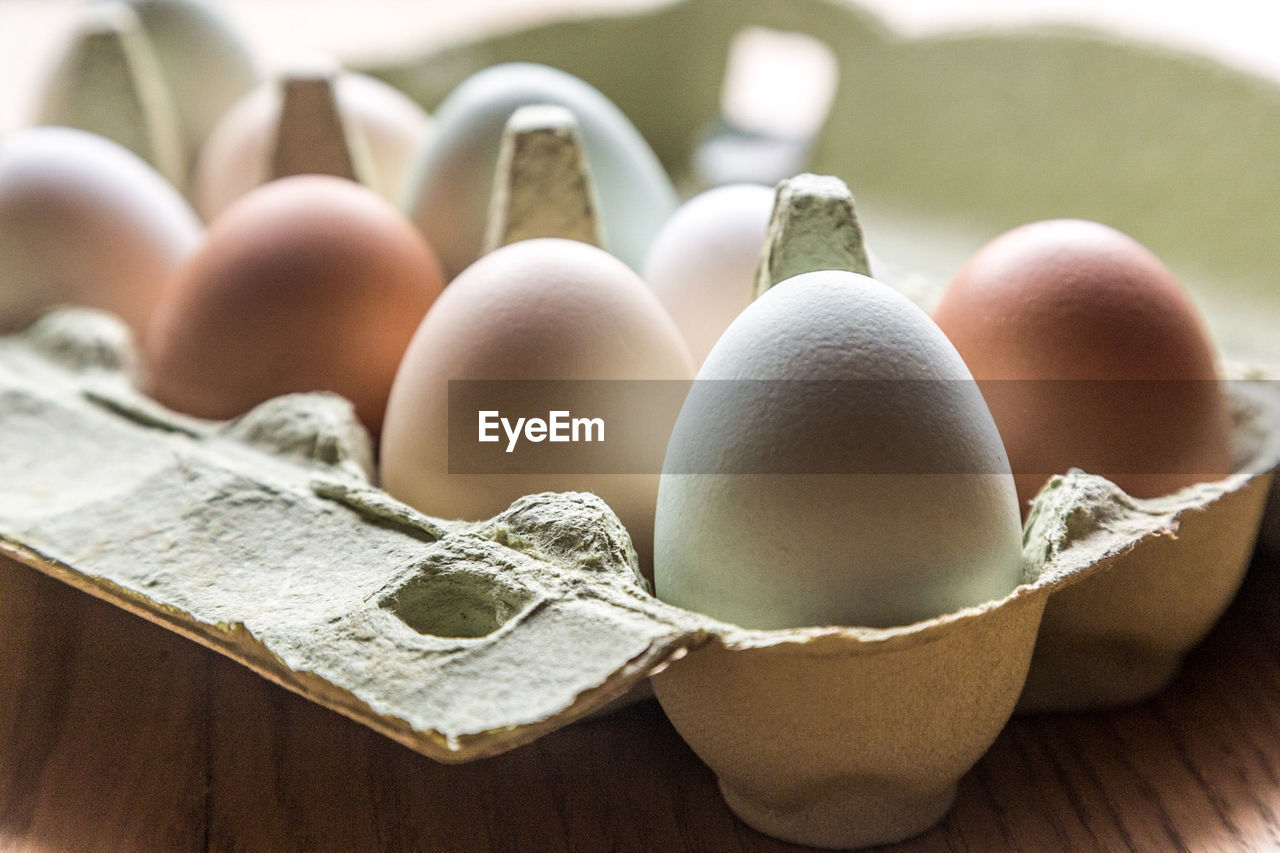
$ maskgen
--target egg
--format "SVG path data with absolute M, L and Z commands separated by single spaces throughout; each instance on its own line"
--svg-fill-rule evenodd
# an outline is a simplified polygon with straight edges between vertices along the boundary
M 139 156 L 177 186 L 183 186 L 186 179 L 186 154 L 179 120 L 151 42 L 140 20 L 126 3 L 106 2 L 86 4 L 75 9 L 76 19 L 65 44 L 55 51 L 55 60 L 38 95 L 35 124 L 75 127 L 112 139 Z
M 58 304 L 76 304 L 115 312 L 139 335 L 143 334 L 166 281 L 197 245 L 202 233 L 197 218 L 176 190 L 146 163 L 114 142 L 80 130 L 65 128 L 28 128 L 0 137 L 0 329 L 11 331 L 25 327 L 43 311 Z
M 902 295 L 871 278 L 842 270 L 823 270 L 790 277 L 763 293 L 734 320 L 707 357 L 674 427 L 661 480 L 655 521 L 655 590 L 662 600 L 746 627 L 768 629 L 815 625 L 900 626 L 1003 597 L 1021 581 L 1021 532 L 1013 479 L 994 423 L 959 354 L 928 316 Z
M 731 184 L 707 190 L 684 203 L 665 223 L 647 253 L 643 276 L 678 325 L 694 359 L 699 365 L 734 318 L 750 304 L 755 294 L 755 274 L 775 197 L 773 188 L 754 184 Z
M 392 379 L 413 332 L 444 285 L 436 258 L 416 230 L 389 202 L 356 183 L 326 176 L 299 176 L 272 182 L 246 195 L 214 222 L 201 248 L 175 273 L 151 325 L 144 351 L 151 395 L 172 409 L 215 420 L 238 416 L 267 399 L 290 392 L 332 391 L 352 400 L 358 417 L 375 436 L 379 432 Z
M 707 190 L 686 201 L 664 224 L 645 257 L 644 276 L 678 325 L 698 366 L 733 319 L 756 297 L 756 278 L 770 217 L 781 194 L 794 193 L 799 180 L 800 192 L 813 193 L 810 203 L 821 208 L 813 216 L 826 215 L 842 222 L 844 206 L 852 207 L 852 198 L 843 182 L 831 176 L 800 175 L 780 183 L 778 190 L 758 184 L 728 184 Z M 883 282 L 887 282 L 882 266 L 869 247 L 860 246 L 867 265 L 862 271 Z M 815 222 L 812 232 L 830 235 L 845 227 Z M 833 195 L 816 187 L 824 180 L 838 184 L 839 192 Z M 861 245 L 861 228 L 851 223 L 848 230 L 856 231 Z M 780 203 L 790 205 L 789 195 Z
M 357 178 L 391 201 L 397 198 L 411 159 L 430 134 L 430 119 L 420 107 L 391 86 L 361 74 L 330 68 L 297 68 L 257 87 L 234 105 L 213 130 L 199 157 L 194 176 L 194 196 L 198 211 L 209 221 L 244 193 L 270 179 L 298 173 L 313 172 Z M 333 167 L 334 149 L 341 149 L 342 167 Z M 319 84 L 327 87 L 327 93 L 312 92 Z M 291 147 L 282 161 L 280 154 L 284 145 Z
M 933 315 L 982 385 L 1010 456 L 1023 509 L 1050 477 L 1076 467 L 1107 477 L 1134 497 L 1159 497 L 1196 482 L 1223 478 L 1232 470 L 1231 421 L 1217 377 L 1216 356 L 1210 337 L 1189 295 L 1159 258 L 1128 235 L 1099 223 L 1069 219 L 1032 223 L 1005 233 L 976 252 L 947 287 Z
M 637 130 L 613 103 L 585 82 L 557 69 L 530 63 L 510 63 L 490 67 L 471 76 L 450 93 L 435 112 L 435 132 L 410 171 L 402 204 L 439 251 L 447 273 L 451 278 L 482 254 L 485 224 L 502 133 L 507 120 L 518 107 L 539 104 L 567 107 L 577 119 L 598 190 L 605 248 L 635 270 L 639 270 L 651 241 L 678 204 L 674 189 L 653 152 Z
M 630 532 L 643 565 L 648 566 L 658 477 L 656 459 L 648 473 L 604 473 L 566 468 L 564 473 L 450 473 L 450 380 L 688 380 L 694 371 L 678 331 L 655 297 L 634 272 L 601 249 L 570 239 L 538 238 L 508 244 L 482 257 L 451 282 L 415 334 L 392 388 L 382 435 L 381 478 L 387 492 L 427 513 L 445 518 L 482 519 L 498 514 L 520 496 L 538 491 L 593 491 L 610 505 Z M 612 405 L 602 395 L 611 383 L 593 383 L 578 400 L 577 415 L 597 416 L 596 406 Z M 453 439 L 461 451 L 474 445 L 467 434 Z
M 129 6 L 141 22 L 153 50 L 176 115 L 184 147 L 184 158 L 189 165 L 217 121 L 236 101 L 258 84 L 261 76 L 256 61 L 244 40 L 213 4 L 202 0 L 126 0 Z

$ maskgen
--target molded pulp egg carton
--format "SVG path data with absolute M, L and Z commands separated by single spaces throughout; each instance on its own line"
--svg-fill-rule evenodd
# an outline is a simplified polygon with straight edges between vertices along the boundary
M 455 522 L 427 517 L 389 497 L 372 483 L 370 443 L 344 400 L 323 394 L 273 399 L 232 424 L 206 422 L 165 411 L 132 387 L 133 344 L 115 318 L 75 309 L 54 312 L 0 348 L 0 552 L 213 648 L 280 684 L 440 761 L 465 761 L 511 749 L 625 697 L 648 678 L 679 732 L 718 775 L 728 803 L 753 826 L 783 838 L 834 847 L 894 840 L 924 829 L 945 814 L 960 776 L 981 756 L 1013 711 L 1092 707 L 1136 702 L 1161 689 L 1231 600 L 1251 556 L 1277 459 L 1277 397 L 1266 381 L 1232 384 L 1238 464 L 1230 477 L 1151 500 L 1131 499 L 1106 480 L 1074 470 L 1052 480 L 1037 499 L 1024 534 L 1024 583 L 1003 599 L 901 628 L 743 629 L 657 601 L 647 590 L 626 532 L 605 504 L 587 494 L 531 494 L 488 522 Z M 1269 292 L 1270 199 L 1280 198 L 1280 174 L 1262 159 L 1280 133 L 1280 90 L 1199 62 L 1075 35 L 987 35 L 929 41 L 895 40 L 873 20 L 841 3 L 689 0 L 638 15 L 553 24 L 374 70 L 430 107 L 467 74 L 501 60 L 539 60 L 579 75 L 617 101 L 679 178 L 718 115 L 721 74 L 732 37 L 747 25 L 808 32 L 832 46 L 841 80 L 827 126 L 813 143 L 810 169 L 840 175 L 853 187 L 867 234 L 895 282 L 924 301 L 985 238 L 1025 220 L 1080 215 L 1122 227 L 1163 256 L 1196 292 L 1226 353 L 1248 363 L 1272 361 L 1269 317 L 1280 316 L 1280 294 Z

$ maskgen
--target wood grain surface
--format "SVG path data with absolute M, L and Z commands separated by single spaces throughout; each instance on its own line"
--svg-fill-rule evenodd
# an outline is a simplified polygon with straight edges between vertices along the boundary
M 459 766 L 440 765 L 267 682 L 227 659 L 11 561 L 0 559 L 0 844 L 5 851 L 258 851 L 767 851 L 801 849 L 766 838 L 737 821 L 722 803 L 712 775 L 684 745 L 653 701 L 568 728 L 503 756 Z M 1267 850 L 1280 848 L 1280 565 L 1256 561 L 1243 591 L 1210 639 L 1194 653 L 1176 683 L 1156 700 L 1126 711 L 1017 718 L 964 781 L 957 803 L 944 823 L 900 850 Z

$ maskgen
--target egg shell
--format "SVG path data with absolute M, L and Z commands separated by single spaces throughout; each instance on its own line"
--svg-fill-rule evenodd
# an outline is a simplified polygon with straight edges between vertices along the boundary
M 221 116 L 241 97 L 258 84 L 261 75 L 248 46 L 214 5 L 200 0 L 126 0 L 145 28 L 157 60 L 179 124 L 186 162 L 193 163 L 197 152 Z
M 272 152 L 281 118 L 282 96 L 279 82 L 266 81 L 238 100 L 213 129 L 199 156 L 193 179 L 196 207 L 206 220 L 211 220 L 234 201 L 271 177 Z M 358 137 L 351 142 L 366 159 L 359 163 L 371 172 L 359 176 L 387 200 L 396 200 L 413 157 L 430 136 L 431 119 L 411 100 L 385 83 L 354 72 L 338 72 L 333 86 L 339 115 L 347 134 Z
M 256 404 L 285 393 L 328 390 L 353 400 L 360 419 L 373 434 L 378 432 L 395 370 L 416 327 L 442 288 L 438 262 L 414 228 L 386 200 L 350 181 L 323 176 L 300 176 L 272 182 L 245 196 L 213 224 L 203 245 L 175 275 L 145 341 L 151 393 L 167 406 L 199 417 L 221 419 L 242 415 Z
M 405 187 L 403 205 L 439 251 L 448 275 L 454 276 L 480 255 L 503 127 L 517 107 L 538 104 L 560 105 L 571 110 L 578 122 L 598 191 L 605 248 L 633 269 L 640 270 L 651 241 L 678 204 L 675 191 L 653 152 L 629 120 L 604 96 L 582 80 L 551 67 L 528 63 L 510 63 L 490 67 L 471 76 L 452 91 L 435 112 L 435 133 L 414 164 Z
M 701 365 L 717 340 L 737 315 L 749 305 L 755 296 L 755 274 L 774 202 L 773 188 L 754 184 L 731 184 L 707 190 L 684 203 L 666 222 L 646 254 L 644 277 L 678 325 L 696 364 Z
M 120 315 L 138 336 L 143 334 L 167 280 L 196 246 L 203 232 L 193 212 L 173 187 L 138 157 L 114 142 L 80 130 L 65 128 L 30 128 L 0 137 L 0 329 L 18 329 L 30 323 L 40 312 L 57 304 L 76 304 L 108 310 Z
M 392 388 L 382 439 L 381 477 L 386 491 L 422 511 L 447 518 L 478 519 L 494 515 L 522 495 L 545 490 L 591 491 L 606 500 L 629 530 L 644 565 L 649 561 L 658 473 L 473 474 L 449 473 L 449 380 L 595 379 L 688 380 L 694 372 L 678 330 L 643 282 L 621 262 L 596 247 L 555 237 L 514 242 L 484 256 L 450 284 L 414 336 Z
M 1099 566 L 1085 581 L 1051 596 L 1020 708 L 1030 711 L 1123 706 L 1154 696 L 1174 677 L 1185 654 L 1204 637 L 1235 595 L 1253 550 L 1276 457 L 1258 427 L 1257 404 L 1239 400 L 1219 378 L 1212 344 L 1192 301 L 1165 266 L 1131 237 L 1101 224 L 1079 220 L 1051 220 L 1015 228 L 983 247 L 947 287 L 934 314 L 983 386 L 1009 452 L 1024 506 L 1040 491 L 1029 517 L 1027 539 L 1049 549 L 1081 549 L 1081 559 Z M 1148 523 L 1160 519 L 1166 535 L 1128 553 L 1089 552 L 1115 533 L 1122 504 Z
M 1195 482 L 1217 480 L 1231 472 L 1230 420 L 1209 335 L 1191 299 L 1159 259 L 1127 235 L 1103 225 L 1081 220 L 1050 220 L 1019 227 L 996 238 L 975 254 L 946 289 L 933 315 L 980 382 L 991 380 L 984 389 L 1017 476 L 1020 503 L 1025 506 L 1049 477 L 1075 466 L 1109 478 L 1134 497 L 1167 495 Z
M 672 434 L 659 493 L 655 535 L 656 593 L 666 601 L 747 627 L 772 628 L 835 624 L 883 627 L 906 624 L 1004 596 L 1020 582 L 1020 525 L 1008 463 L 989 412 L 954 348 L 921 310 L 890 288 L 854 272 L 826 271 L 794 276 L 767 291 L 734 321 L 704 363 Z M 716 380 L 749 380 L 724 393 Z M 897 460 L 886 471 L 881 462 L 891 454 Z

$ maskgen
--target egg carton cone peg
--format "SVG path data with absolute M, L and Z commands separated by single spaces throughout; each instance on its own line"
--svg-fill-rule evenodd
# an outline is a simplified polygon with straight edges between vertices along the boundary
M 280 79 L 281 99 L 280 119 L 276 132 L 269 161 L 269 180 L 299 174 L 327 174 L 358 182 L 368 169 L 367 157 L 360 147 L 359 137 L 349 132 L 340 114 L 335 89 L 336 67 L 322 64 L 314 68 L 295 70 Z
M 780 182 L 776 191 L 774 207 L 757 271 L 755 296 L 759 296 L 779 282 L 806 272 L 830 269 L 839 269 L 870 276 L 871 271 L 861 225 L 855 213 L 853 197 L 847 185 L 837 177 L 805 173 Z
M 76 127 L 114 140 L 149 163 L 181 190 L 186 184 L 186 159 L 178 117 L 150 39 L 136 14 L 126 2 L 112 2 L 91 3 L 76 9 L 77 23 L 65 48 L 45 81 L 35 118 L 37 124 Z
M 506 124 L 498 157 L 484 245 L 485 253 L 517 241 L 542 237 L 573 239 L 598 247 L 603 246 L 598 214 L 599 204 L 576 120 L 568 109 L 553 105 L 531 105 L 517 109 Z
M 298 60 L 237 102 L 213 129 L 193 171 L 193 194 L 198 211 L 207 222 L 216 219 L 226 208 L 254 188 L 272 180 L 303 174 L 330 175 L 374 187 L 378 176 L 369 144 L 360 122 L 345 111 L 338 90 L 344 73 L 336 61 L 324 55 Z

